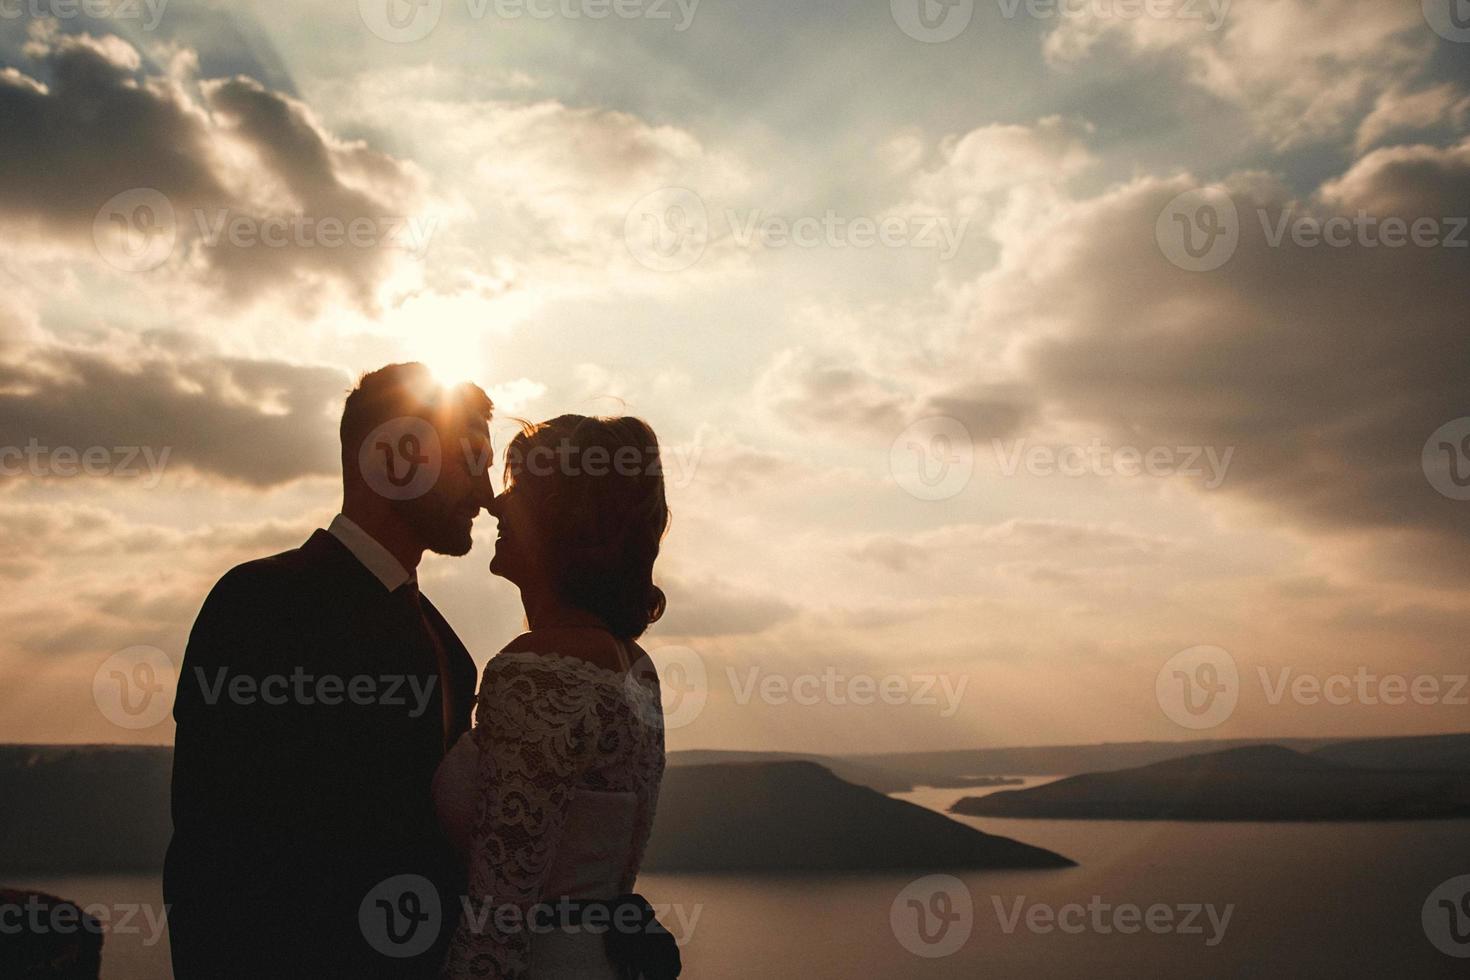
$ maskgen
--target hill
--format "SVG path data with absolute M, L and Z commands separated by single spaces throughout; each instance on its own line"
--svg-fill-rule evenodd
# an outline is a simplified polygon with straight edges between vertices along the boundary
M 898 868 L 1055 867 L 1071 863 L 1050 852 L 980 832 L 924 808 L 890 799 L 875 790 L 848 783 L 813 762 L 671 764 L 665 776 L 654 839 L 649 849 L 649 869 L 694 871 Z M 0 748 L 0 867 L 11 873 L 39 873 L 149 871 L 161 868 L 171 829 L 168 807 L 172 750 L 167 747 L 78 746 L 12 746 Z
M 13 872 L 119 872 L 160 868 L 170 835 L 169 790 L 172 750 L 167 747 L 0 745 L 0 868 Z
M 922 807 L 889 798 L 870 789 L 845 782 L 826 769 L 812 762 L 762 762 L 669 768 L 644 868 L 651 871 L 779 871 L 932 870 L 966 868 L 1056 868 L 1074 864 L 1058 854 L 1002 837 L 985 834 Z
M 1436 819 L 1470 817 L 1470 776 L 1455 773 L 1353 768 L 1279 746 L 1254 746 L 1188 757 L 1115 772 L 1078 775 L 1039 787 L 964 798 L 950 812 L 974 816 L 1062 819 L 1246 821 L 1361 821 Z
M 1335 743 L 1316 750 L 1313 754 L 1320 759 L 1363 768 L 1429 771 L 1447 771 L 1470 773 L 1470 733 L 1364 740 Z

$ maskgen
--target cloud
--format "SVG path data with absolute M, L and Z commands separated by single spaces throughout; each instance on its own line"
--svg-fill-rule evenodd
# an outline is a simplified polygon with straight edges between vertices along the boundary
M 146 555 L 179 555 L 186 552 L 207 555 L 217 562 L 230 555 L 254 556 L 281 551 L 299 544 L 306 534 L 304 523 L 270 519 L 248 523 L 214 523 L 192 529 L 180 529 L 163 525 L 135 523 L 102 506 L 75 503 L 43 504 L 2 502 L 0 510 L 0 551 L 18 560 L 123 557 Z
M 1360 154 L 1394 134 L 1430 130 L 1444 125 L 1461 131 L 1470 117 L 1470 98 L 1453 84 L 1445 83 L 1410 93 L 1402 88 L 1395 88 L 1380 94 L 1373 110 L 1360 124 L 1356 139 L 1356 148 Z
M 0 573 L 14 602 L 0 612 L 0 626 L 11 641 L 0 654 L 16 651 L 50 659 L 107 652 L 142 643 L 178 651 L 212 579 L 226 568 L 245 560 L 295 547 L 306 537 L 310 522 L 268 519 L 249 522 L 219 521 L 188 527 L 139 522 L 99 504 L 76 502 L 71 497 L 39 503 L 0 499 Z
M 0 212 L 34 236 L 91 249 L 116 262 L 114 249 L 158 241 L 160 253 L 130 270 L 165 266 L 178 274 L 200 276 L 235 300 L 250 301 L 275 288 L 315 301 L 322 286 L 337 285 L 364 309 L 373 307 L 375 290 L 406 246 L 418 246 L 423 226 L 407 224 L 419 202 L 422 179 L 415 168 L 357 142 L 342 141 L 328 132 L 304 103 L 243 77 L 196 81 L 197 62 L 188 50 L 177 53 L 163 74 L 149 72 L 136 48 L 115 36 L 61 35 L 40 21 L 25 49 L 39 68 L 33 77 L 11 67 L 0 71 L 0 117 L 7 137 L 0 145 Z
M 991 524 L 948 525 L 905 536 L 886 534 L 863 537 L 849 552 L 852 558 L 905 574 L 940 559 L 1011 566 L 1021 557 L 1031 562 L 1062 561 L 1077 568 L 1117 566 L 1156 562 L 1176 547 L 1170 539 L 1119 526 L 1108 526 L 1061 519 L 1011 519 Z
M 1378 218 L 1431 219 L 1448 235 L 1470 201 L 1470 140 L 1453 148 L 1400 147 L 1375 151 L 1304 203 L 1261 175 L 1241 174 L 1229 184 L 1240 218 L 1240 246 L 1226 266 L 1211 273 L 1186 272 L 1169 263 L 1156 241 L 1156 223 L 1173 197 L 1195 185 L 1188 178 L 1141 178 L 1055 212 L 1043 224 L 1013 227 L 1000 263 L 976 290 L 971 337 L 1011 337 L 1007 361 L 1050 418 L 1077 419 L 1131 445 L 1236 447 L 1223 492 L 1249 501 L 1296 528 L 1335 534 L 1366 534 L 1425 565 L 1461 561 L 1470 532 L 1470 511 L 1436 494 L 1420 467 L 1421 446 L 1439 426 L 1465 414 L 1463 365 L 1470 362 L 1470 334 L 1464 330 L 1464 285 L 1470 272 L 1470 249 L 1376 246 L 1354 239 L 1345 247 L 1300 247 L 1289 233 L 1275 246 L 1267 230 L 1302 219 L 1355 218 L 1361 208 Z
M 1097 163 L 1084 142 L 1091 126 L 1052 115 L 1032 125 L 991 125 L 979 127 L 958 138 L 948 138 L 940 148 L 942 162 L 937 168 L 913 177 L 914 206 L 950 214 L 986 215 L 996 194 L 1028 186 L 1060 184 Z
M 692 578 L 660 576 L 668 598 L 668 613 L 656 626 L 660 634 L 684 637 L 744 636 L 759 633 L 794 618 L 798 610 L 796 605 L 776 596 L 751 590 L 711 576 Z
M 848 429 L 894 437 L 904 428 L 911 413 L 912 397 L 893 388 L 882 379 L 858 365 L 833 355 L 796 348 L 780 352 L 757 383 L 759 402 L 800 427 L 841 430 Z
M 1280 150 L 1343 136 L 1360 117 L 1372 96 L 1421 71 L 1429 60 L 1435 44 L 1417 3 L 1385 3 L 1380 0 L 1233 0 L 1216 30 L 1210 30 L 1208 19 L 1114 16 L 1111 5 L 1087 4 L 1061 19 L 1044 44 L 1048 61 L 1057 68 L 1121 53 L 1124 58 L 1165 55 L 1179 59 L 1182 79 L 1247 114 L 1258 134 Z
M 1359 161 L 1343 176 L 1324 184 L 1321 197 L 1338 212 L 1350 214 L 1360 210 L 1382 217 L 1451 219 L 1470 215 L 1470 137 L 1453 146 L 1441 148 L 1420 145 L 1385 148 L 1374 151 Z
M 439 192 L 455 226 L 435 238 L 435 267 L 427 270 L 430 280 L 445 291 L 460 287 L 471 269 L 508 289 L 551 284 L 571 292 L 639 282 L 669 289 L 670 281 L 647 273 L 630 254 L 624 237 L 629 213 L 642 199 L 669 188 L 688 188 L 703 195 L 714 218 L 721 196 L 745 187 L 750 178 L 739 159 L 708 146 L 688 127 L 650 121 L 630 112 L 593 105 L 572 105 L 555 98 L 526 98 L 533 81 L 507 87 L 477 67 L 473 70 L 376 68 L 326 87 L 324 96 L 338 116 L 376 127 L 383 118 L 414 119 L 414 158 L 431 171 L 454 175 Z M 715 255 L 706 255 L 691 275 L 714 265 Z
M 886 369 L 867 366 L 870 360 L 859 343 L 841 353 L 795 347 L 779 353 L 756 382 L 756 402 L 801 430 L 819 432 L 842 440 L 856 435 L 886 444 L 920 419 L 941 416 L 958 419 L 973 440 L 1004 438 L 1017 432 L 1035 413 L 1032 393 L 1008 380 L 978 380 L 995 373 L 976 368 L 972 382 L 956 384 L 954 378 L 967 365 L 959 359 L 946 360 L 942 373 L 928 370 L 921 364 L 890 363 Z
M 23 452 L 33 445 L 44 453 L 36 467 L 6 455 L 10 478 L 23 478 L 35 469 L 43 475 L 67 475 L 74 467 L 59 468 L 47 462 L 63 446 L 82 452 L 94 446 L 108 450 L 117 474 L 156 477 L 147 467 L 180 468 L 250 487 L 267 488 L 309 476 L 331 476 L 339 467 L 335 424 L 350 378 L 335 369 L 301 366 L 275 360 L 252 360 L 194 353 L 172 354 L 156 350 L 129 358 L 73 348 L 39 347 L 0 362 L 0 446 Z M 121 449 L 139 448 L 126 465 Z

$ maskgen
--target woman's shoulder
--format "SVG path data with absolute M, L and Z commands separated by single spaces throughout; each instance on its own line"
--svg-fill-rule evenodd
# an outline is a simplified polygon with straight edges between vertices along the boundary
M 544 628 L 527 631 L 513 638 L 488 665 L 504 667 L 525 666 L 548 670 L 558 669 L 612 675 L 620 679 L 627 672 L 627 668 L 644 655 L 636 643 L 620 641 L 609 633 L 601 630 L 578 628 Z

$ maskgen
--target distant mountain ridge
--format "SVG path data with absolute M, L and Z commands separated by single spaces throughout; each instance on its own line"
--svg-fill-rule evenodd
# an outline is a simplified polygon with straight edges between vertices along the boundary
M 1071 775 L 1133 768 L 1171 759 L 1252 746 L 1273 745 L 1311 754 L 1339 751 L 1351 753 L 1379 752 L 1384 760 L 1374 764 L 1381 768 L 1412 768 L 1434 759 L 1429 768 L 1470 769 L 1470 749 L 1459 734 L 1366 739 L 1344 737 L 1133 742 L 965 749 L 918 752 L 827 755 L 816 753 L 709 750 L 694 750 L 671 753 L 670 765 L 735 762 L 811 760 L 825 766 L 844 779 L 888 793 L 911 791 L 919 786 L 960 789 L 984 784 L 978 781 L 989 776 Z M 1341 761 L 1353 763 L 1354 759 L 1344 756 Z
M 1080 775 L 1044 786 L 966 798 L 955 812 L 1002 816 L 1053 816 L 1078 819 L 1404 819 L 1463 815 L 1463 777 L 1470 773 L 1470 733 L 1378 739 L 1256 740 L 1036 747 L 833 757 L 795 753 L 733 752 L 672 752 L 662 807 L 673 816 L 705 812 L 680 797 L 688 793 L 717 795 L 721 782 L 694 770 L 758 763 L 775 764 L 809 761 L 834 773 L 832 778 L 887 794 L 923 785 L 962 787 L 980 784 L 986 775 L 1059 772 L 1055 765 L 1078 765 Z M 105 745 L 0 745 L 0 868 L 11 872 L 110 871 L 152 870 L 160 866 L 170 832 L 168 805 L 172 747 Z M 740 786 L 741 800 L 774 799 L 749 780 Z M 836 800 L 841 794 L 813 776 L 808 786 L 821 797 Z M 1111 772 L 1091 772 L 1087 767 L 1121 759 L 1136 760 Z M 730 826 L 712 812 L 702 819 L 710 826 Z M 863 810 L 881 824 L 889 815 L 878 816 L 865 797 Z M 664 852 L 672 863 L 687 862 L 675 848 Z
M 670 766 L 666 774 L 647 865 L 650 870 L 688 871 L 837 870 L 1064 867 L 1072 862 L 1052 852 L 981 832 L 940 814 L 845 781 L 815 762 L 784 761 Z M 161 866 L 171 830 L 168 802 L 172 749 L 165 747 L 85 746 L 0 746 L 0 869 L 13 873 L 152 871 Z
M 1113 772 L 1078 775 L 1041 786 L 961 799 L 950 812 L 971 816 L 1095 820 L 1302 821 L 1368 821 L 1470 818 L 1470 772 L 1425 767 L 1457 758 L 1457 739 L 1470 743 L 1470 735 L 1447 737 L 1437 745 L 1449 753 L 1417 762 L 1401 751 L 1393 756 L 1403 768 L 1360 768 L 1335 761 L 1331 756 L 1389 759 L 1391 754 L 1381 746 L 1344 752 L 1304 754 L 1281 746 L 1252 746 L 1170 760 Z
M 1359 740 L 1334 743 L 1318 749 L 1313 753 L 1318 758 L 1358 767 L 1402 770 L 1470 772 L 1470 735 L 1460 734 Z
M 0 749 L 0 861 L 0 868 L 14 872 L 89 871 L 102 872 L 152 870 L 160 867 L 171 831 L 169 806 L 171 747 L 2 745 Z

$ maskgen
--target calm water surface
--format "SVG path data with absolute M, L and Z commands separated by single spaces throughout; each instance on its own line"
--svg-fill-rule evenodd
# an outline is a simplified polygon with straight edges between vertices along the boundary
M 923 907 L 960 916 L 944 929 L 937 918 L 928 919 L 931 946 L 916 938 L 916 912 L 900 900 L 899 927 L 925 953 L 957 947 L 947 955 L 926 959 L 907 950 L 894 932 L 893 906 L 917 875 L 747 877 L 694 875 L 646 875 L 639 889 L 665 907 L 663 919 L 685 942 L 686 977 L 695 980 L 760 977 L 835 978 L 1265 977 L 1470 977 L 1470 959 L 1452 959 L 1428 942 L 1420 911 L 1433 888 L 1449 877 L 1470 873 L 1470 825 L 1463 821 L 1380 824 L 1208 824 L 960 819 L 987 832 L 1016 838 L 1066 854 L 1081 866 L 1059 871 L 958 874 L 973 911 L 967 920 L 955 904 Z M 166 936 L 150 945 L 147 919 L 139 915 L 136 933 L 107 937 L 104 980 L 162 980 L 169 977 Z M 162 887 L 153 876 L 111 876 L 25 881 L 79 901 L 159 906 Z M 1201 910 L 1195 917 L 1196 934 L 1114 931 L 1114 911 L 1119 905 L 1168 906 L 1177 923 L 1195 906 L 1214 906 L 1218 919 L 1231 907 L 1223 931 Z M 898 798 L 942 810 L 969 791 L 921 789 Z M 1045 930 L 1046 916 L 1071 904 L 1082 906 L 1066 920 L 1075 931 Z M 1087 906 L 1102 910 L 1102 930 Z M 1028 915 L 1041 927 L 1029 930 Z

